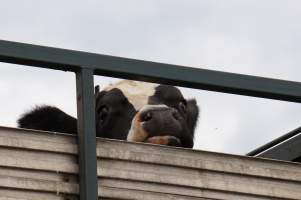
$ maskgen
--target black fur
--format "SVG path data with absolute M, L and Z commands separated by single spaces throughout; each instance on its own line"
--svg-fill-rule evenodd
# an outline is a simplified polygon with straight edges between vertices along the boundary
M 96 133 L 97 137 L 100 137 L 116 139 L 126 140 L 128 131 L 130 128 L 132 119 L 137 112 L 134 108 L 129 102 L 124 95 L 120 89 L 114 89 L 108 91 L 110 92 L 104 91 L 100 92 L 96 94 Z M 104 108 L 108 110 L 105 114 L 103 111 Z
M 182 147 L 192 148 L 193 146 L 194 131 L 199 111 L 195 100 L 186 100 L 182 95 L 179 89 L 172 86 L 160 85 L 155 88 L 155 94 L 148 99 L 148 104 L 162 104 L 166 105 L 176 113 L 177 122 L 174 123 L 175 128 L 171 123 L 172 117 L 165 120 L 165 116 L 157 122 L 150 126 L 151 136 L 166 134 L 168 131 L 176 137 L 180 139 Z M 121 90 L 117 88 L 112 89 L 109 91 L 99 91 L 99 87 L 95 87 L 96 135 L 98 137 L 126 140 L 133 118 L 138 112 L 128 100 Z M 39 106 L 21 116 L 18 122 L 18 127 L 23 128 L 34 129 L 66 133 L 77 134 L 77 120 L 56 107 L 48 106 Z M 159 130 L 165 130 L 160 132 Z
M 49 131 L 67 133 L 76 134 L 77 132 L 77 120 L 73 117 L 67 114 L 59 109 L 55 107 L 49 106 L 38 106 L 36 107 L 30 111 L 22 115 L 18 121 L 18 127 L 23 128 L 31 129 L 35 129 Z

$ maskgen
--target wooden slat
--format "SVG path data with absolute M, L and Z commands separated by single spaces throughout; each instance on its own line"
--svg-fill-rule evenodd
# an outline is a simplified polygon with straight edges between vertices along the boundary
M 187 196 L 181 195 L 169 194 L 161 192 L 152 192 L 136 190 L 126 189 L 111 187 L 102 187 L 98 190 L 100 191 L 100 196 L 123 200 L 217 200 L 215 199 L 202 198 L 198 198 Z
M 50 197 L 55 195 L 61 198 L 62 196 L 66 199 L 67 196 L 69 200 L 70 194 L 77 194 L 78 180 L 77 175 L 74 175 L 62 173 L 48 172 L 44 171 L 32 170 L 16 168 L 12 168 L 0 167 L 0 193 L 0 197 L 4 197 L 3 193 L 9 198 L 14 198 L 18 199 L 23 197 L 22 195 L 16 196 L 13 194 L 19 194 L 18 191 L 24 193 L 26 198 L 31 199 L 32 194 L 34 196 L 41 197 L 40 193 L 42 192 L 43 196 L 45 192 L 47 193 L 46 197 Z M 6 187 L 6 192 L 1 193 Z M 15 190 L 19 188 L 21 190 Z M 70 199 L 74 199 L 73 197 Z
M 99 187 L 100 191 L 99 196 L 116 199 L 181 199 L 185 200 L 204 199 L 204 200 L 211 199 L 227 199 L 254 200 L 256 199 L 267 200 L 267 198 L 247 196 L 238 194 L 217 193 L 212 191 L 193 190 L 191 187 L 190 191 L 193 193 L 180 193 L 184 190 L 179 187 L 177 188 L 172 188 L 166 189 L 165 185 L 158 186 L 147 183 L 141 183 L 133 184 L 133 182 L 117 180 L 113 181 L 108 179 L 103 179 Z M 40 181 L 33 179 L 26 178 L 4 177 L 0 176 L 0 192 L 4 186 L 6 188 L 20 189 L 25 190 L 31 195 L 30 191 L 36 193 L 47 192 L 50 194 L 62 195 L 63 194 L 78 194 L 78 189 L 76 184 L 63 183 L 52 181 Z M 201 195 L 192 195 L 197 192 Z M 173 190 L 180 189 L 180 191 L 176 192 Z M 270 200 L 277 198 L 268 198 Z
M 234 193 L 224 192 L 216 190 L 209 190 L 200 188 L 196 189 L 197 188 L 191 187 L 177 186 L 169 184 L 161 184 L 142 181 L 134 181 L 121 179 L 117 179 L 102 177 L 99 182 L 100 190 L 104 187 L 111 188 L 119 188 L 133 190 L 160 193 L 173 194 L 182 196 L 204 198 L 212 199 L 237 200 L 235 199 L 244 200 L 258 200 L 259 198 L 262 200 L 279 200 L 283 198 L 276 198 L 257 196 L 248 194 Z
M 233 155 L 218 153 L 179 148 L 175 148 L 141 143 L 131 143 L 123 141 L 119 141 L 103 139 L 98 139 L 97 155 L 102 158 L 118 159 L 155 164 L 177 166 L 182 167 L 224 172 L 242 175 L 260 176 L 278 179 L 297 181 L 301 181 L 301 164 L 281 161 L 272 160 L 257 158 Z
M 7 176 L 0 176 L 0 188 L 8 188 L 15 189 L 28 190 L 32 190 L 40 192 L 51 192 L 57 194 L 63 193 L 66 194 L 78 194 L 78 184 L 72 183 L 68 183 L 56 181 L 51 181 L 39 180 L 32 178 L 26 178 Z
M 73 195 L 59 194 L 49 193 L 41 192 L 26 190 L 18 190 L 10 189 L 0 188 L 0 200 L 68 200 L 78 200 L 78 197 Z
M 0 127 L 0 146 L 26 149 L 44 151 L 63 153 L 77 154 L 77 146 L 76 139 L 74 136 L 58 133 L 58 134 L 51 132 L 42 131 L 38 131 L 26 129 L 19 129 L 4 127 Z
M 56 154 L 47 152 L 31 151 L 16 149 L 10 149 L 0 148 L 0 166 L 7 167 L 21 168 L 39 170 L 52 171 L 56 172 L 73 173 L 78 173 L 78 167 L 77 160 L 75 156 L 70 156 L 66 154 Z
M 219 190 L 212 191 L 213 188 L 201 188 L 199 184 L 197 189 L 194 187 L 189 187 L 181 182 L 180 184 L 174 181 L 176 179 L 182 180 L 182 177 L 177 173 L 181 172 L 176 169 L 166 169 L 159 171 L 155 168 L 152 171 L 152 167 L 142 163 L 139 167 L 143 168 L 142 173 L 138 174 L 138 172 L 129 162 L 126 166 L 125 163 L 117 163 L 113 160 L 103 160 L 100 175 L 101 175 L 101 179 L 100 185 L 106 187 L 113 187 L 141 191 L 158 192 L 163 192 L 172 194 L 185 195 L 195 197 L 219 198 L 223 197 L 223 199 L 231 199 L 235 198 L 252 200 L 258 198 L 246 197 L 245 195 L 236 193 L 231 194 Z M 40 185 L 42 180 L 49 182 L 63 182 L 68 180 L 70 183 L 70 175 L 61 174 L 46 172 L 15 169 L 6 169 L 0 168 L 1 175 L 14 176 L 14 178 L 21 178 L 21 180 L 31 180 L 31 182 L 36 182 Z M 192 177 L 188 174 L 184 176 L 188 179 L 195 179 L 200 177 Z M 71 182 L 76 182 L 76 178 L 71 177 Z M 23 186 L 23 189 L 34 189 L 31 187 L 27 187 Z M 106 177 L 116 177 L 119 179 L 109 179 Z M 48 185 L 38 190 L 43 190 L 48 187 Z M 128 181 L 131 180 L 141 180 L 141 176 L 143 181 Z M 124 175 L 120 175 L 119 171 L 123 171 Z M 169 171 L 168 176 L 165 175 L 166 171 Z M 151 180 L 149 177 L 150 173 L 153 177 Z M 116 181 L 112 185 L 112 180 Z M 266 199 L 268 198 L 261 197 L 261 199 Z M 121 165 L 123 169 L 119 169 Z M 157 177 L 161 177 L 160 181 Z M 3 187 L 8 185 L 0 185 Z M 15 184 L 14 187 L 18 187 Z
M 78 181 L 77 175 L 70 174 L 59 172 L 51 172 L 45 171 L 24 169 L 18 168 L 4 167 L 0 167 L 0 176 L 20 177 L 21 178 L 33 178 L 37 180 L 53 181 L 60 182 L 68 182 L 77 183 Z
M 242 193 L 245 194 L 256 195 L 266 197 L 272 197 L 298 199 L 301 197 L 301 182 L 298 183 L 289 181 L 283 181 L 275 179 L 271 179 L 249 176 L 243 176 L 226 173 L 183 168 L 171 166 L 162 166 L 154 164 L 150 164 L 112 160 L 101 160 L 101 164 L 99 170 L 99 172 L 102 177 L 115 178 L 130 180 L 141 181 L 164 184 L 188 187 L 191 187 L 203 189 L 216 190 L 226 192 Z M 163 184 L 161 188 L 164 188 Z

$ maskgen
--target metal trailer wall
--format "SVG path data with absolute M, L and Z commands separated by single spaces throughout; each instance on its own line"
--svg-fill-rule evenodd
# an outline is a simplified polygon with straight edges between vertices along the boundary
M 209 200 L 246 200 L 301 199 L 301 165 L 296 163 L 233 155 L 146 144 L 104 139 L 97 139 L 97 152 L 98 196 L 104 199 L 138 199 L 149 200 L 153 199 L 164 200 L 172 199 L 189 200 L 200 199 Z M 78 199 L 79 190 L 78 179 L 79 166 L 77 158 L 78 148 L 75 136 L 48 132 L 0 127 L 0 200 L 7 200 L 69 200 Z

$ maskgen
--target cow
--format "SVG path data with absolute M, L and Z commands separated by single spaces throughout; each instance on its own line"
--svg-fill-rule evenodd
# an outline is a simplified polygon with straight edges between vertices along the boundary
M 179 89 L 173 86 L 127 80 L 124 80 L 108 86 L 101 91 L 98 88 L 95 92 L 96 134 L 97 137 L 107 138 L 164 145 L 188 148 L 193 148 L 194 133 L 199 113 L 199 109 L 195 99 L 185 99 Z M 67 114 L 58 108 L 51 106 L 43 105 L 23 114 L 18 120 L 18 127 L 22 128 L 43 130 L 73 134 L 77 134 L 77 119 Z

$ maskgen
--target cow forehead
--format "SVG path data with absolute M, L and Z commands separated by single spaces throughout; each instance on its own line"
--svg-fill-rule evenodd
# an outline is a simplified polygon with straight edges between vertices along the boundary
M 141 109 L 144 106 L 148 104 L 148 101 L 149 97 L 154 95 L 156 90 L 156 87 L 160 85 L 159 84 L 136 81 L 128 80 L 124 80 L 111 85 L 110 85 L 103 90 L 108 91 L 109 91 L 115 88 L 116 88 L 120 89 L 128 100 L 134 107 L 137 111 Z

